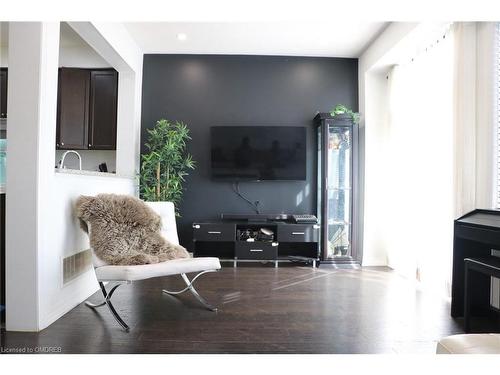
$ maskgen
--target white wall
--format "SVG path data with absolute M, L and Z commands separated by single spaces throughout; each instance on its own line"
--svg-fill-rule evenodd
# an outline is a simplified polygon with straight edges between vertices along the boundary
M 59 66 L 62 67 L 94 68 L 108 68 L 112 66 L 106 61 L 96 52 L 91 48 L 87 46 L 78 46 L 76 47 L 61 47 L 59 57 Z
M 10 63 L 8 103 L 9 107 L 9 137 L 7 167 L 7 213 L 6 248 L 7 330 L 34 331 L 43 329 L 98 289 L 91 271 L 62 286 L 62 258 L 87 248 L 86 236 L 79 228 L 71 209 L 76 197 L 81 194 L 96 194 L 100 192 L 110 192 L 134 194 L 136 190 L 135 180 L 131 178 L 62 175 L 55 173 L 54 167 L 56 162 L 54 148 L 56 125 L 57 87 L 57 73 L 59 53 L 59 23 L 10 23 L 9 59 Z M 80 23 L 81 27 L 92 34 L 91 42 L 106 46 L 106 60 L 119 71 L 122 78 L 134 77 L 133 85 L 122 85 L 119 94 L 126 98 L 134 98 L 130 106 L 122 109 L 122 118 L 118 120 L 118 133 L 123 135 L 116 154 L 123 154 L 130 163 L 129 170 L 137 171 L 139 158 L 134 151 L 140 136 L 140 93 L 134 90 L 141 90 L 135 79 L 142 76 L 142 54 L 130 37 L 123 33 L 122 26 L 115 24 L 106 25 L 105 29 L 111 40 L 106 39 L 91 23 Z M 114 28 L 120 39 L 117 48 L 112 47 L 115 41 L 112 37 Z
M 105 192 L 134 195 L 135 188 L 133 180 L 125 178 L 90 176 L 63 174 L 55 174 L 52 180 L 53 187 L 48 200 L 51 206 L 46 218 L 49 222 L 44 227 L 46 234 L 46 242 L 42 250 L 38 266 L 40 287 L 39 328 L 43 329 L 94 293 L 98 288 L 94 271 L 90 270 L 63 286 L 62 263 L 64 258 L 89 248 L 88 236 L 80 229 L 78 221 L 74 213 L 74 201 L 81 195 L 94 195 Z
M 2 40 L 8 40 L 8 23 L 6 22 L 0 22 L 0 67 L 7 67 L 8 55 L 8 49 L 7 45 L 1 43 Z
M 0 67 L 8 67 L 8 48 L 6 47 L 0 47 Z
M 388 115 L 389 109 L 388 104 L 388 82 L 385 70 L 378 72 L 373 72 L 365 75 L 365 93 L 366 97 L 364 109 L 365 119 L 364 135 L 366 140 L 364 150 L 365 155 L 364 168 L 364 178 L 365 184 L 364 193 L 364 234 L 363 265 L 387 265 L 387 243 L 385 235 L 387 228 L 391 224 L 384 219 L 388 204 L 384 199 L 379 198 L 386 196 L 387 186 L 383 181 L 388 181 L 387 174 L 391 173 L 389 166 L 390 155 L 387 155 L 388 146 L 385 142 L 388 131 Z
M 92 48 L 84 46 L 77 46 L 71 47 L 67 46 L 65 47 L 61 47 L 59 53 L 59 67 L 69 67 L 92 68 L 108 68 L 112 66 L 96 52 Z M 8 67 L 8 47 L 1 46 L 0 49 L 0 67 Z
M 6 327 L 10 330 L 22 330 L 35 331 L 40 328 L 40 278 L 39 260 L 43 255 L 43 246 L 47 236 L 44 230 L 45 216 L 50 209 L 50 199 L 54 160 L 53 144 L 55 137 L 59 36 L 59 23 L 11 23 L 9 31 L 9 59 L 11 63 L 9 75 L 8 105 L 10 126 L 8 148 L 6 190 Z

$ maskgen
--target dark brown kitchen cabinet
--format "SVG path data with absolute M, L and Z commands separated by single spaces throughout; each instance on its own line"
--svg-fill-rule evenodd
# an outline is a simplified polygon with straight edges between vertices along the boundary
M 8 72 L 7 68 L 0 68 L 0 118 L 7 118 L 7 90 L 8 76 Z
M 87 149 L 88 130 L 90 86 L 90 71 L 85 69 L 65 68 L 59 69 L 58 94 L 58 110 L 57 133 L 57 140 L 56 145 L 58 149 Z
M 90 115 L 89 138 L 88 149 L 112 150 L 116 149 L 116 131 L 117 109 L 117 83 L 118 73 L 114 70 L 103 70 L 99 71 L 90 71 L 91 90 L 90 97 Z
M 57 137 L 56 143 L 57 149 L 65 150 L 69 149 L 86 150 L 90 149 L 101 150 L 116 150 L 117 89 L 118 85 L 118 72 L 113 69 L 94 69 L 60 68 L 59 75 L 58 108 Z

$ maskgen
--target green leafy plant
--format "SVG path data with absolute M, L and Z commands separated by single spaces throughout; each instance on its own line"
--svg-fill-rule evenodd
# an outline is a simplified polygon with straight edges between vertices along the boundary
M 354 112 L 349 108 L 344 105 L 340 104 L 338 104 L 330 111 L 330 115 L 333 117 L 344 114 L 350 116 L 352 120 L 355 124 L 359 124 L 360 118 L 360 114 L 356 112 Z
M 148 129 L 148 139 L 145 145 L 149 152 L 141 156 L 142 161 L 139 178 L 141 198 L 147 201 L 169 201 L 174 203 L 176 207 L 181 200 L 184 191 L 183 186 L 185 178 L 188 174 L 188 170 L 193 170 L 196 164 L 192 157 L 187 151 L 187 142 L 191 139 L 187 126 L 182 122 L 177 121 L 173 123 L 165 119 L 160 119 L 152 129 Z

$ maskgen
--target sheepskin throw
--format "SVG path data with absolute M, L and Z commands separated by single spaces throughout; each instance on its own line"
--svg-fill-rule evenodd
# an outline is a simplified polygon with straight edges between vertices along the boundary
M 173 259 L 189 257 L 188 251 L 181 246 L 170 243 L 161 235 L 161 217 L 142 201 L 134 197 L 124 195 L 108 194 L 100 194 L 96 196 L 80 196 L 76 203 L 76 210 L 82 229 L 89 233 L 87 224 L 90 224 L 90 244 L 96 256 L 108 264 L 113 265 L 130 265 L 151 264 Z

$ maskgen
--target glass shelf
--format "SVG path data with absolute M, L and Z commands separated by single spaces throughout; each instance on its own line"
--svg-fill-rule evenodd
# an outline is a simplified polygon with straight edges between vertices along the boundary
M 345 225 L 347 226 L 352 224 L 350 222 L 340 221 L 336 221 L 332 219 L 330 219 L 327 221 L 328 225 Z

